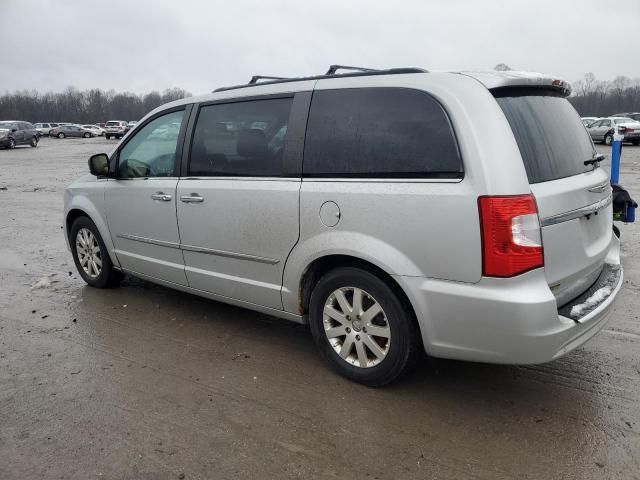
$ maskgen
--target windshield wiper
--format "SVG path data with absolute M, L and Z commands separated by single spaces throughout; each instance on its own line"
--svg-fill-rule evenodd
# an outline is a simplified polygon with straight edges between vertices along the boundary
M 605 155 L 601 154 L 596 154 L 594 157 L 588 160 L 584 161 L 584 165 L 591 165 L 598 164 L 602 161 L 605 160 Z

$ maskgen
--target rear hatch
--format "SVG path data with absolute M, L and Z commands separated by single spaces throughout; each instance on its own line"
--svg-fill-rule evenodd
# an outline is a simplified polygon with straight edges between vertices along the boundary
M 577 113 L 561 92 L 552 89 L 507 87 L 495 89 L 492 92 L 507 118 L 519 147 L 532 191 L 537 203 L 540 219 L 544 252 L 545 274 L 559 307 L 585 292 L 600 277 L 612 240 L 612 217 L 611 190 L 608 173 L 596 165 L 585 165 L 584 161 L 592 159 L 596 154 L 595 148 Z

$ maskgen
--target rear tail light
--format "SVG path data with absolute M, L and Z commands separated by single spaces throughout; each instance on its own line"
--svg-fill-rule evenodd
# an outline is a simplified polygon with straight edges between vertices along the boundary
M 512 277 L 536 268 L 544 266 L 544 260 L 540 227 L 536 203 L 534 198 L 531 194 L 514 196 L 483 196 L 478 199 L 481 227 L 483 263 L 483 275 L 493 277 Z

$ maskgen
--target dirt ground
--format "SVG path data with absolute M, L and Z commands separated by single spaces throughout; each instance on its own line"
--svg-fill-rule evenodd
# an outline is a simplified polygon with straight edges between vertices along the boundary
M 110 150 L 115 140 L 43 139 L 37 149 L 25 147 L 0 152 L 0 479 L 267 479 L 274 478 L 457 479 L 640 479 L 640 225 L 621 225 L 625 284 L 610 323 L 589 343 L 560 360 L 536 367 L 514 367 L 425 359 L 413 373 L 385 389 L 371 389 L 351 383 L 328 370 L 321 362 L 305 327 L 131 279 L 113 291 L 87 288 L 76 272 L 62 235 L 63 188 L 86 170 L 89 155 Z M 622 181 L 640 201 L 640 147 L 624 146 Z M 43 288 L 30 288 L 44 276 L 51 282 Z

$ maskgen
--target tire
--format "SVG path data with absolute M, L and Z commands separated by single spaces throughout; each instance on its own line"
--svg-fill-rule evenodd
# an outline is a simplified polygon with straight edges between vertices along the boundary
M 632 145 L 637 146 L 639 146 L 640 144 L 640 139 L 635 139 L 633 140 L 632 141 Z
M 32 137 L 30 144 L 31 147 L 37 147 L 38 143 L 38 138 L 34 136 L 35 137 Z
M 87 132 L 83 134 L 83 137 L 86 138 L 90 138 L 91 136 L 91 134 Z
M 611 134 L 609 133 L 608 133 L 604 136 L 604 140 L 603 143 L 608 146 L 610 146 L 612 143 L 613 138 Z
M 65 138 L 65 134 L 61 132 L 57 134 L 57 138 L 61 139 Z
M 13 138 L 9 138 L 8 149 L 14 149 L 16 147 L 16 143 L 14 139 Z
M 111 136 L 107 134 L 105 134 L 105 138 L 108 140 L 110 140 Z
M 79 273 L 85 282 L 92 287 L 101 288 L 108 288 L 117 286 L 122 278 L 122 274 L 114 268 L 106 248 L 97 228 L 92 220 L 85 216 L 81 216 L 74 221 L 69 232 L 69 238 L 74 262 Z M 81 262 L 88 256 L 85 267 Z M 101 262 L 101 267 L 94 261 L 96 258 Z M 89 245 L 89 248 L 83 246 L 83 241 L 85 245 Z M 82 260 L 79 258 L 82 254 Z
M 417 326 L 409 307 L 397 296 L 389 285 L 375 275 L 365 270 L 352 267 L 345 267 L 333 270 L 323 276 L 317 283 L 312 292 L 309 308 L 309 319 L 311 332 L 322 357 L 335 371 L 356 382 L 369 386 L 380 386 L 390 383 L 404 373 L 418 358 L 420 342 Z M 352 308 L 357 291 L 361 292 L 360 299 L 362 315 L 353 315 Z M 376 308 L 376 302 L 382 310 L 371 318 L 366 317 L 371 308 Z M 339 292 L 342 292 L 342 300 L 347 302 L 348 315 L 343 315 L 345 309 L 340 307 Z M 334 312 L 332 316 L 325 314 L 325 307 Z M 370 335 L 374 328 L 382 335 Z M 332 331 L 335 335 L 331 339 L 326 330 Z M 345 350 L 346 359 L 338 353 Z

